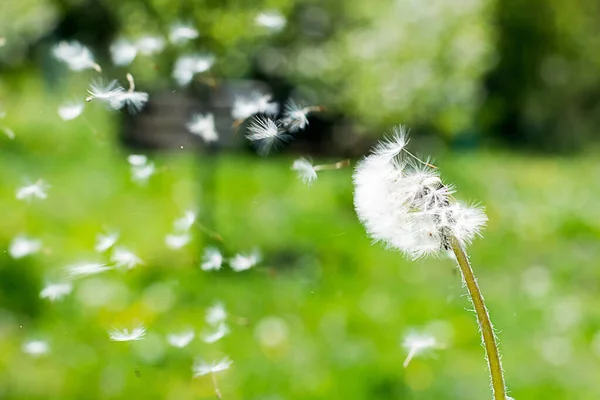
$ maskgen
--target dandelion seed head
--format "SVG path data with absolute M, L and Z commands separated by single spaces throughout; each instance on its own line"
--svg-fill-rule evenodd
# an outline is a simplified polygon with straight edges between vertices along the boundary
M 167 340 L 170 345 L 177 348 L 182 348 L 187 346 L 194 338 L 195 334 L 193 330 L 187 330 L 182 332 L 176 333 L 172 333 L 167 335 Z
M 255 266 L 260 260 L 260 254 L 257 250 L 250 254 L 238 254 L 228 261 L 232 269 L 236 272 L 244 271 L 249 269 Z
M 69 103 L 61 105 L 58 109 L 58 114 L 62 120 L 67 121 L 73 120 L 79 116 L 83 111 L 84 107 L 84 103 L 80 102 L 76 102 L 74 103 Z
M 145 337 L 146 333 L 146 328 L 141 325 L 131 330 L 127 329 L 121 329 L 123 330 L 115 329 L 109 331 L 109 336 L 110 340 L 115 341 L 123 342 L 124 341 L 137 341 L 141 340 Z
M 217 270 L 221 269 L 223 261 L 223 256 L 221 252 L 217 249 L 213 247 L 209 247 L 205 249 L 202 259 L 201 265 L 201 269 L 205 271 L 213 270 Z
M 45 299 L 52 301 L 58 300 L 66 296 L 72 292 L 73 287 L 70 282 L 65 282 L 63 283 L 58 283 L 48 284 L 44 287 L 40 293 L 40 298 Z
M 226 357 L 218 361 L 213 361 L 212 363 L 208 363 L 202 360 L 197 360 L 193 366 L 193 373 L 194 377 L 198 377 L 206 375 L 212 373 L 220 372 L 226 370 L 230 367 L 233 362 L 227 357 Z
M 16 193 L 16 198 L 19 200 L 24 200 L 28 201 L 35 198 L 44 200 L 48 197 L 47 190 L 51 187 L 46 182 L 40 179 L 36 183 L 24 186 L 18 189 Z
M 178 23 L 173 25 L 170 30 L 169 39 L 174 44 L 181 44 L 187 41 L 195 39 L 199 36 L 199 31 L 190 25 Z
M 191 119 L 186 126 L 191 133 L 201 137 L 205 142 L 213 142 L 218 140 L 218 134 L 215 126 L 214 117 L 212 113 L 206 114 L 197 114 L 193 115 Z
M 17 259 L 22 258 L 34 254 L 38 252 L 42 249 L 42 244 L 41 240 L 37 239 L 30 238 L 26 236 L 22 235 L 17 235 L 11 242 L 8 250 L 9 254 L 12 258 Z
M 137 55 L 138 50 L 136 46 L 128 40 L 123 39 L 119 39 L 110 45 L 110 50 L 111 56 L 113 63 L 117 66 L 126 66 L 131 64 Z
M 124 247 L 118 247 L 114 248 L 110 258 L 111 262 L 115 264 L 115 267 L 119 268 L 123 268 L 132 269 L 144 263 L 135 253 Z
M 35 357 L 44 355 L 50 353 L 50 348 L 49 344 L 45 341 L 41 340 L 32 340 L 24 342 L 21 348 L 24 353 Z
M 276 11 L 265 11 L 258 14 L 255 18 L 255 24 L 273 31 L 280 31 L 285 27 L 287 22 L 285 17 L 280 13 Z
M 299 179 L 307 185 L 311 185 L 317 178 L 317 174 L 312 163 L 307 160 L 303 158 L 301 158 L 294 161 L 292 165 L 291 169 L 297 172 Z

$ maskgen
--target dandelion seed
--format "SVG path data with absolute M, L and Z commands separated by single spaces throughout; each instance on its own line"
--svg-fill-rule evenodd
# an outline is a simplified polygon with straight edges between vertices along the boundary
M 287 22 L 285 17 L 280 13 L 276 11 L 266 11 L 258 14 L 255 18 L 255 24 L 273 31 L 281 31 L 285 27 Z
M 42 249 L 42 244 L 41 240 L 29 238 L 23 235 L 19 235 L 14 238 L 11 242 L 8 250 L 9 254 L 12 258 L 17 259 L 22 258 L 34 254 L 38 252 Z
M 205 271 L 213 270 L 217 270 L 221 269 L 223 261 L 223 257 L 221 253 L 217 248 L 209 247 L 205 249 L 202 259 L 201 269 Z
M 312 112 L 321 111 L 323 107 L 315 106 L 303 107 L 292 100 L 288 100 L 284 108 L 283 118 L 281 120 L 283 127 L 287 130 L 293 133 L 297 132 L 306 128 L 309 123 L 308 118 L 308 114 Z
M 180 232 L 186 232 L 190 230 L 190 229 L 196 221 L 197 216 L 194 211 L 189 210 L 184 213 L 184 216 L 178 219 L 174 223 L 174 227 L 175 231 Z
M 35 357 L 45 355 L 50 352 L 50 348 L 49 344 L 45 341 L 41 340 L 33 340 L 24 342 L 21 348 L 24 353 Z
M 184 86 L 190 83 L 195 75 L 201 73 L 208 71 L 211 68 L 215 61 L 215 56 L 208 54 L 198 54 L 194 55 L 183 55 L 178 58 L 175 64 L 173 72 L 173 77 L 180 86 Z
M 115 267 L 120 268 L 124 267 L 128 269 L 132 269 L 139 265 L 143 264 L 143 261 L 136 255 L 131 251 L 124 247 L 118 247 L 114 248 L 110 259 L 115 265 Z
M 58 113 L 61 119 L 65 121 L 69 121 L 74 119 L 78 117 L 82 113 L 84 108 L 84 104 L 80 102 L 75 103 L 70 103 L 62 105 L 58 108 Z
M 403 367 L 406 368 L 414 357 L 425 354 L 427 352 L 440 347 L 438 342 L 435 337 L 427 334 L 412 332 L 405 337 L 403 341 L 402 346 L 408 350 L 408 354 L 403 364 Z
M 146 331 L 145 327 L 140 325 L 132 330 L 126 329 L 119 330 L 115 329 L 109 331 L 109 336 L 112 341 L 117 341 L 121 342 L 128 341 L 137 341 L 141 340 L 145 337 Z
M 50 187 L 46 182 L 40 179 L 36 183 L 24 186 L 18 189 L 16 193 L 16 199 L 21 200 L 25 200 L 29 201 L 34 198 L 43 199 L 48 198 L 47 191 Z
M 232 110 L 232 117 L 237 121 L 242 121 L 256 114 L 263 114 L 271 116 L 276 115 L 279 110 L 279 106 L 276 102 L 271 102 L 272 98 L 271 94 L 263 94 L 259 92 L 253 92 L 249 98 L 236 97 Z
M 149 179 L 156 172 L 155 163 L 149 162 L 144 165 L 135 166 L 135 165 L 131 167 L 132 180 L 137 183 L 142 184 L 146 184 Z
M 148 93 L 144 92 L 139 92 L 135 91 L 135 84 L 134 79 L 132 75 L 128 73 L 126 76 L 130 86 L 127 92 L 121 92 L 116 94 L 109 99 L 109 102 L 112 108 L 117 110 L 127 106 L 130 113 L 136 113 L 140 111 L 147 102 L 149 97 Z
M 96 240 L 95 251 L 101 253 L 106 251 L 115 245 L 119 237 L 119 232 L 109 232 L 107 233 L 102 233 L 97 235 Z
M 185 233 L 183 234 L 178 234 L 180 235 L 173 234 L 169 234 L 165 236 L 165 244 L 171 249 L 179 249 L 183 247 L 188 244 L 191 240 L 191 236 L 189 234 Z
M 187 330 L 180 333 L 175 333 L 167 335 L 167 340 L 170 345 L 174 347 L 181 348 L 185 347 L 194 339 L 195 333 L 191 330 Z
M 230 332 L 229 327 L 223 321 L 217 325 L 216 330 L 208 332 L 204 332 L 202 335 L 202 340 L 206 343 L 214 343 L 220 340 Z
M 143 166 L 147 164 L 148 160 L 147 156 L 143 155 L 139 155 L 133 154 L 127 157 L 127 161 L 133 166 Z
M 113 63 L 117 66 L 126 66 L 132 63 L 136 56 L 138 51 L 137 47 L 132 43 L 124 39 L 120 39 L 111 44 L 110 49 L 111 56 Z
M 90 87 L 88 90 L 88 95 L 89 95 L 86 99 L 87 102 L 97 99 L 103 101 L 111 101 L 117 96 L 124 92 L 124 88 L 119 84 L 117 80 L 113 80 L 109 82 L 106 82 L 100 79 L 94 79 L 90 85 Z
M 170 30 L 170 34 L 169 37 L 170 41 L 174 44 L 181 44 L 187 41 L 195 39 L 199 36 L 199 31 L 192 26 L 178 23 L 172 26 Z
M 71 293 L 73 287 L 71 283 L 65 282 L 67 283 L 61 283 L 49 284 L 44 287 L 40 293 L 40 298 L 45 299 L 52 301 L 58 300 L 67 295 Z
M 209 324 L 214 326 L 221 323 L 225 322 L 227 315 L 226 309 L 222 303 L 218 302 L 213 305 L 214 306 L 209 307 L 206 311 L 205 321 Z
M 238 272 L 247 270 L 255 266 L 260 260 L 260 255 L 257 250 L 250 254 L 236 254 L 233 258 L 229 260 L 229 264 L 234 271 Z
M 158 53 L 164 49 L 165 43 L 164 39 L 159 37 L 151 36 L 143 36 L 136 42 L 136 46 L 139 53 L 146 56 Z
M 306 184 L 309 185 L 313 183 L 317 178 L 317 173 L 314 168 L 311 162 L 303 158 L 301 158 L 294 161 L 291 168 L 298 173 L 298 177 Z
M 289 136 L 285 134 L 285 131 L 281 130 L 275 122 L 269 118 L 263 117 L 255 117 L 251 124 L 249 125 L 248 130 L 250 133 L 246 136 L 249 140 L 257 142 L 258 153 L 263 156 L 269 153 L 274 148 L 276 148 L 289 140 Z
M 112 268 L 102 263 L 82 263 L 69 266 L 65 268 L 67 272 L 69 277 L 73 279 L 91 275 L 94 275 L 111 269 Z
M 220 372 L 226 370 L 230 367 L 233 362 L 227 357 L 220 360 L 210 363 L 208 363 L 202 360 L 197 360 L 193 367 L 193 371 L 194 377 L 198 377 L 206 375 L 212 373 Z
M 205 142 L 213 142 L 218 140 L 218 133 L 217 133 L 214 121 L 214 117 L 212 113 L 204 114 L 197 114 L 193 115 L 190 121 L 186 126 L 189 131 L 194 134 L 201 137 Z
M 15 136 L 15 132 L 11 129 L 7 127 L 2 127 L 1 129 L 10 140 L 14 140 L 16 135 Z
M 94 69 L 99 72 L 101 72 L 101 68 L 94 60 L 93 54 L 87 47 L 76 41 L 70 42 L 61 42 L 53 48 L 53 53 L 56 58 L 66 64 L 71 70 L 78 71 L 89 69 Z

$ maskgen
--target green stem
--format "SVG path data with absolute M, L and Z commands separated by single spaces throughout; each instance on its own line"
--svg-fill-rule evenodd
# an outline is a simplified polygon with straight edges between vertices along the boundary
M 491 321 L 475 276 L 469 262 L 468 257 L 461 243 L 454 237 L 451 240 L 451 246 L 456 258 L 475 310 L 482 337 L 483 344 L 485 349 L 490 373 L 493 396 L 494 400 L 507 400 L 506 390 L 501 362 L 498 348 Z

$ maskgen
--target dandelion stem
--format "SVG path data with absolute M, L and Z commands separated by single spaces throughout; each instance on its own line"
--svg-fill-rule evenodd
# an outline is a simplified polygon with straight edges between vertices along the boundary
M 215 392 L 217 399 L 221 400 L 222 398 L 221 392 L 220 391 L 218 387 L 218 384 L 216 374 L 217 373 L 213 372 L 211 373 L 212 377 L 212 380 Z
M 329 164 L 313 166 L 315 171 L 330 170 L 336 170 L 350 165 L 350 161 L 351 160 L 347 159 L 338 162 L 334 164 Z
M 494 333 L 492 324 L 474 273 L 469 262 L 468 257 L 461 243 L 455 237 L 451 237 L 451 246 L 453 251 L 456 256 L 460 270 L 476 312 L 478 322 L 482 336 L 483 343 L 486 353 L 490 373 L 493 398 L 496 400 L 506 400 L 506 390 L 501 362 L 499 352 Z

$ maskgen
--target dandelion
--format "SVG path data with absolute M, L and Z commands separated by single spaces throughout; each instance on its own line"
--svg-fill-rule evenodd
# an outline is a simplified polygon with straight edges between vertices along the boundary
M 373 152 L 357 165 L 354 175 L 354 203 L 359 218 L 372 238 L 402 252 L 412 259 L 449 250 L 453 251 L 476 312 L 490 371 L 494 400 L 506 400 L 506 391 L 500 358 L 492 325 L 479 288 L 464 248 L 479 234 L 488 219 L 480 207 L 462 205 L 455 200 L 453 187 L 443 183 L 436 168 L 414 156 L 405 148 L 408 142 L 406 128 L 400 127 L 394 131 L 394 136 L 376 147 Z
M 339 169 L 349 165 L 349 160 L 344 160 L 334 164 L 323 165 L 319 165 L 315 166 L 309 161 L 303 158 L 301 158 L 294 161 L 292 165 L 291 169 L 297 172 L 300 180 L 306 184 L 310 186 L 317 178 L 317 172 L 324 170 Z
M 44 355 L 50 353 L 50 348 L 49 344 L 45 341 L 41 340 L 31 340 L 24 343 L 21 348 L 24 353 L 35 357 Z
M 58 114 L 62 120 L 67 121 L 73 120 L 79 116 L 83 111 L 84 107 L 84 103 L 78 102 L 72 102 L 74 103 L 69 103 L 59 106 L 58 110 Z
M 29 238 L 23 235 L 17 235 L 11 242 L 8 250 L 9 254 L 12 258 L 17 259 L 22 258 L 34 254 L 38 252 L 42 249 L 42 244 L 41 240 Z
M 135 254 L 131 251 L 124 247 L 118 247 L 113 250 L 110 260 L 114 263 L 116 268 L 123 268 L 132 269 L 139 265 L 143 264 L 143 261 Z
M 213 142 L 218 140 L 218 134 L 215 126 L 214 117 L 212 113 L 204 114 L 197 114 L 193 115 L 191 119 L 186 126 L 191 133 L 201 137 L 205 142 Z
M 93 69 L 101 73 L 101 68 L 94 60 L 93 54 L 87 47 L 76 41 L 68 42 L 62 41 L 53 48 L 53 53 L 56 58 L 66 64 L 71 70 L 78 71 L 89 69 Z
M 214 270 L 219 270 L 222 266 L 223 260 L 223 256 L 219 250 L 213 247 L 209 247 L 205 249 L 202 259 L 201 265 L 201 269 L 205 271 Z
M 253 92 L 249 98 L 236 98 L 232 110 L 232 117 L 236 120 L 238 125 L 243 121 L 256 114 L 263 114 L 271 116 L 276 115 L 279 110 L 279 106 L 276 102 L 271 102 L 272 98 L 271 94 L 265 94 L 258 92 Z
M 117 96 L 124 92 L 124 88 L 119 84 L 117 80 L 113 80 L 109 82 L 99 79 L 94 79 L 90 85 L 90 87 L 88 90 L 88 96 L 85 100 L 88 102 L 97 99 L 103 101 L 111 101 Z
M 284 109 L 283 117 L 281 120 L 282 125 L 287 130 L 293 133 L 305 129 L 309 123 L 308 118 L 308 114 L 311 112 L 320 111 L 322 108 L 319 106 L 302 107 L 302 106 L 292 100 L 290 100 L 285 104 Z
M 174 333 L 167 335 L 167 340 L 170 345 L 174 347 L 181 348 L 185 347 L 194 339 L 195 335 L 194 331 L 190 330 L 188 330 L 178 333 Z
M 190 229 L 196 221 L 197 216 L 195 212 L 188 209 L 184 214 L 184 216 L 178 219 L 174 223 L 174 229 L 179 232 L 186 232 L 190 230 Z
M 164 49 L 165 43 L 164 39 L 154 36 L 143 36 L 136 42 L 136 46 L 139 53 L 146 56 L 158 53 Z
M 111 269 L 112 268 L 102 263 L 81 263 L 79 264 L 72 265 L 65 268 L 68 274 L 69 278 L 73 278 L 71 279 L 97 274 Z
M 428 334 L 412 332 L 406 336 L 403 341 L 402 346 L 408 350 L 408 354 L 403 364 L 403 367 L 406 368 L 414 357 L 424 354 L 427 352 L 440 347 L 440 346 L 437 340 L 434 336 Z
M 181 234 L 167 234 L 165 237 L 165 244 L 171 249 L 179 249 L 183 247 L 188 244 L 191 240 L 191 236 L 186 233 Z
M 205 321 L 209 324 L 214 326 L 219 324 L 225 321 L 227 317 L 227 313 L 225 308 L 222 303 L 218 302 L 213 305 L 206 310 Z
M 126 66 L 132 63 L 136 56 L 138 51 L 137 47 L 132 43 L 127 40 L 123 39 L 119 39 L 110 45 L 110 50 L 111 56 L 113 63 L 117 66 Z
M 280 13 L 276 11 L 265 11 L 258 14 L 255 18 L 255 24 L 262 27 L 266 28 L 272 31 L 280 31 L 285 27 L 287 22 L 285 17 Z
M 219 323 L 214 331 L 207 331 L 202 334 L 202 340 L 206 343 L 214 343 L 220 340 L 230 332 L 229 328 L 225 322 Z
M 256 265 L 260 260 L 260 255 L 258 251 L 254 251 L 253 253 L 249 254 L 238 254 L 228 261 L 232 269 L 237 272 L 244 271 L 249 269 Z
M 140 325 L 132 330 L 126 329 L 119 330 L 115 329 L 109 331 L 109 336 L 112 341 L 117 341 L 121 342 L 128 341 L 137 341 L 141 340 L 145 337 L 146 331 L 145 327 Z
M 170 30 L 170 34 L 169 37 L 170 41 L 174 44 L 181 44 L 187 41 L 195 39 L 199 36 L 198 30 L 193 27 L 189 25 L 179 23 L 172 26 Z
M 40 298 L 45 299 L 52 301 L 58 300 L 67 295 L 71 293 L 73 288 L 72 284 L 68 282 L 63 283 L 47 284 L 40 293 Z
M 47 191 L 50 187 L 46 182 L 40 179 L 36 183 L 24 186 L 16 190 L 16 199 L 29 201 L 34 198 L 43 199 L 41 200 L 48 198 Z
M 127 106 L 130 113 L 136 113 L 140 111 L 147 102 L 149 97 L 148 93 L 135 91 L 135 84 L 134 79 L 132 75 L 128 73 L 126 76 L 129 83 L 129 88 L 127 92 L 119 92 L 112 96 L 109 100 L 111 107 L 117 110 Z
M 119 232 L 108 232 L 106 233 L 102 233 L 97 235 L 96 240 L 95 251 L 101 253 L 102 253 L 114 246 L 117 241 L 119 237 Z
M 281 130 L 277 123 L 269 118 L 263 117 L 256 117 L 252 122 L 248 128 L 249 134 L 245 136 L 250 140 L 257 143 L 258 153 L 263 156 L 269 153 L 272 148 L 276 148 L 281 144 L 289 140 L 289 136 L 285 134 L 285 131 Z
M 184 86 L 190 83 L 195 75 L 201 73 L 208 71 L 211 68 L 215 61 L 215 57 L 210 54 L 198 54 L 194 55 L 183 55 L 178 58 L 175 64 L 173 72 L 173 77 L 180 86 Z

